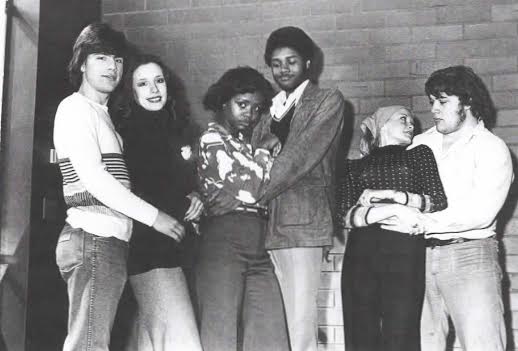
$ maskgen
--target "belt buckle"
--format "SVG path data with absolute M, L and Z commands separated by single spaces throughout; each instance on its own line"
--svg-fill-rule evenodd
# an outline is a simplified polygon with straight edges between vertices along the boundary
M 247 213 L 251 213 L 257 215 L 262 218 L 267 219 L 268 219 L 268 213 L 267 209 L 265 209 L 257 207 L 244 206 L 240 206 L 235 210 L 241 211 Z

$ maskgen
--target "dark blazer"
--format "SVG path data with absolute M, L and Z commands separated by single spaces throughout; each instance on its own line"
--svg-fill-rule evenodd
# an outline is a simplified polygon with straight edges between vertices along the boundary
M 266 243 L 267 249 L 297 247 L 315 247 L 332 245 L 333 224 L 335 201 L 335 169 L 336 153 L 343 126 L 344 102 L 342 94 L 336 89 L 322 89 L 309 82 L 296 106 L 290 127 L 290 132 L 281 152 L 275 160 L 270 173 L 270 181 L 261 194 L 261 203 L 268 203 L 270 215 Z M 263 136 L 270 133 L 271 116 L 267 113 L 260 121 L 254 130 L 251 144 L 256 145 Z

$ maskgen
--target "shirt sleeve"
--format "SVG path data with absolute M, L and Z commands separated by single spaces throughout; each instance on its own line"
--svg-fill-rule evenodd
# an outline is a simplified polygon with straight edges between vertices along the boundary
M 359 167 L 361 160 L 347 160 L 346 158 L 342 174 L 338 177 L 337 194 L 337 223 L 343 227 L 349 227 L 347 214 L 356 204 L 363 191 L 357 175 L 358 174 L 357 169 Z
M 416 172 L 416 176 L 418 183 L 418 187 L 421 189 L 422 199 L 421 209 L 425 212 L 434 212 L 442 210 L 447 207 L 447 198 L 440 178 L 436 161 L 432 150 L 427 145 L 421 145 L 409 151 L 414 157 L 413 161 Z
M 102 155 L 98 139 L 98 124 L 92 116 L 97 112 L 91 111 L 91 107 L 86 104 L 80 108 L 69 106 L 58 108 L 55 123 L 55 139 L 57 138 L 61 147 L 65 150 L 77 175 L 87 191 L 106 206 L 151 227 L 159 214 L 157 209 L 135 195 L 106 170 L 102 160 Z
M 207 197 L 220 190 L 226 192 L 238 200 L 243 202 L 252 204 L 257 202 L 259 192 L 269 180 L 269 171 L 272 165 L 273 160 L 269 152 L 264 149 L 257 149 L 253 155 L 240 152 L 231 147 L 228 147 L 220 134 L 216 132 L 208 132 L 201 136 L 199 144 L 198 171 L 201 182 L 201 187 L 203 195 Z
M 496 143 L 490 145 L 486 144 L 481 145 L 476 151 L 473 173 L 473 187 L 469 195 L 453 204 L 450 202 L 448 209 L 427 215 L 426 232 L 430 234 L 435 233 L 452 233 L 487 228 L 492 224 L 505 201 L 513 178 L 512 163 L 510 153 L 505 143 L 498 139 Z

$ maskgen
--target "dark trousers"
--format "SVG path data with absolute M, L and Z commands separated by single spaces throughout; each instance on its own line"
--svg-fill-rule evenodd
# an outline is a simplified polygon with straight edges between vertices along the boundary
M 223 216 L 209 217 L 202 225 L 202 238 L 196 271 L 196 288 L 201 339 L 204 351 L 232 351 L 236 350 L 253 351 L 267 350 L 276 351 L 289 350 L 285 319 L 280 289 L 274 273 L 274 269 L 264 245 L 267 221 L 254 214 L 238 213 L 233 212 Z
M 342 294 L 345 338 L 347 351 L 420 351 L 420 320 L 425 288 L 425 250 L 423 237 L 413 237 L 405 234 L 382 230 L 376 227 L 370 227 L 355 230 L 351 232 L 344 257 L 342 273 Z

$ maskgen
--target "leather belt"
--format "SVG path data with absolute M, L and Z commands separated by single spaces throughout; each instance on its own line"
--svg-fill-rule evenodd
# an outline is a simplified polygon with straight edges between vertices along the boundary
M 460 238 L 455 238 L 444 240 L 436 239 L 438 238 L 433 238 L 425 239 L 425 246 L 432 249 L 436 247 L 443 246 L 467 242 L 470 241 L 477 240 L 479 239 L 470 239 L 464 238 L 458 237 Z
M 240 212 L 249 213 L 258 215 L 260 217 L 266 219 L 269 217 L 267 208 L 259 207 L 254 206 L 240 205 L 233 211 Z

